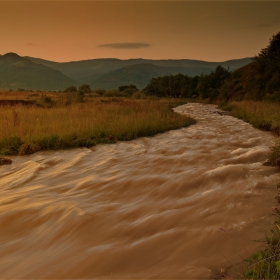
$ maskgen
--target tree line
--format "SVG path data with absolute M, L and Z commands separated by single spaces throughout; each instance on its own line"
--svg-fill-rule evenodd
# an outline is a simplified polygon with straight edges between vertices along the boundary
M 212 100 L 218 97 L 220 93 L 220 90 L 225 80 L 230 77 L 230 70 L 226 69 L 221 66 L 217 66 L 216 69 L 209 74 L 203 74 L 199 76 L 191 77 L 182 74 L 166 76 L 151 79 L 147 86 L 143 90 L 146 95 L 153 95 L 159 97 L 181 97 L 188 98 L 199 97 L 203 99 L 208 98 Z

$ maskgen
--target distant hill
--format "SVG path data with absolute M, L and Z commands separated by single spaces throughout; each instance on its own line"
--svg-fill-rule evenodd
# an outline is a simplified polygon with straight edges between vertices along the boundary
M 251 62 L 251 58 L 236 59 L 223 62 L 208 62 L 204 61 L 183 59 L 184 60 L 159 60 L 137 59 L 122 60 L 113 58 L 107 59 L 97 59 L 69 62 L 61 63 L 40 59 L 38 58 L 26 57 L 30 61 L 47 66 L 60 71 L 72 79 L 77 81 L 81 84 L 84 83 L 88 84 L 93 88 L 102 88 L 107 89 L 116 88 L 121 85 L 134 83 L 139 88 L 141 89 L 145 87 L 151 78 L 155 78 L 161 76 L 181 73 L 185 75 L 193 76 L 210 73 L 212 71 L 219 65 L 228 68 L 232 71 Z
M 51 68 L 41 64 L 37 64 L 23 57 L 21 57 L 14 53 L 9 53 L 0 56 L 0 89 L 19 89 L 17 88 L 40 90 L 61 90 L 65 88 L 70 85 L 77 85 L 78 83 L 74 80 L 68 77 L 60 71 Z
M 93 89 L 100 88 L 108 89 L 117 88 L 122 85 L 131 84 L 135 84 L 139 89 L 143 89 L 152 78 L 168 75 L 175 75 L 180 73 L 192 77 L 203 73 L 207 74 L 214 70 L 218 65 L 234 70 L 239 68 L 251 62 L 250 58 L 239 59 L 222 62 L 208 62 L 204 61 L 183 59 L 184 60 L 159 60 L 137 59 L 122 60 L 113 58 L 109 59 L 95 59 L 60 63 L 37 58 L 27 57 L 21 57 L 14 53 L 8 53 L 4 55 L 0 55 L 0 89 L 16 89 L 20 88 L 38 90 L 63 90 L 69 86 L 73 85 L 77 86 L 81 84 L 89 84 Z

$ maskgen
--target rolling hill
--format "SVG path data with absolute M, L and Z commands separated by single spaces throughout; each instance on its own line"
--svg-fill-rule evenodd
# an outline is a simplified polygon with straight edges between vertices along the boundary
M 72 79 L 68 77 L 61 72 L 41 64 L 37 64 L 25 58 L 21 57 L 14 53 L 8 53 L 0 57 L 0 89 L 14 89 L 22 88 L 26 89 L 45 90 L 60 90 L 64 89 L 71 84 L 77 85 L 78 83 Z
M 69 62 L 59 63 L 31 57 L 25 57 L 34 63 L 39 63 L 60 71 L 71 78 L 77 80 L 80 84 L 84 83 L 88 84 L 93 88 L 99 88 L 110 89 L 119 87 L 121 85 L 133 83 L 139 88 L 141 89 L 145 87 L 151 78 L 159 77 L 159 76 L 182 73 L 182 74 L 192 76 L 199 75 L 203 73 L 207 74 L 214 70 L 219 65 L 220 65 L 233 71 L 251 62 L 251 58 L 236 59 L 223 62 L 208 62 L 204 61 L 183 59 L 184 60 L 161 60 L 139 59 L 133 59 L 123 60 L 111 58 L 107 59 L 97 59 Z
M 21 57 L 14 53 L 8 53 L 0 57 L 0 89 L 16 89 L 20 88 L 38 90 L 63 90 L 67 87 L 73 85 L 89 84 L 94 89 L 99 88 L 108 89 L 117 88 L 121 85 L 131 84 L 135 84 L 138 88 L 142 89 L 146 86 L 150 79 L 166 75 L 175 75 L 179 73 L 190 76 L 210 73 L 219 65 L 234 70 L 251 62 L 250 58 L 239 59 L 222 62 L 208 62 L 204 61 L 183 59 L 184 60 L 164 60 L 134 59 L 122 60 L 113 58 L 105 59 L 95 59 L 60 63 L 32 57 Z

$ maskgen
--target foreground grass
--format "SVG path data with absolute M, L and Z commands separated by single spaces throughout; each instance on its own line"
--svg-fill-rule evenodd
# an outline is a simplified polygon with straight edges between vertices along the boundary
M 265 244 L 265 249 L 257 252 L 250 257 L 247 261 L 249 265 L 247 267 L 244 272 L 244 278 L 249 279 L 280 279 L 280 230 L 279 223 L 275 223 L 274 227 L 272 228 L 270 232 L 265 238 L 262 242 Z
M 169 102 L 164 101 L 138 100 L 113 100 L 107 99 L 84 103 L 75 103 L 68 106 L 62 106 L 47 108 L 18 106 L 13 108 L 9 107 L 2 107 L 0 111 L 0 155 L 21 155 L 30 154 L 42 150 L 50 150 L 71 148 L 78 147 L 89 147 L 101 143 L 114 143 L 119 140 L 130 140 L 144 136 L 150 136 L 170 130 L 188 126 L 195 123 L 195 120 L 188 117 L 177 114 L 170 110 Z

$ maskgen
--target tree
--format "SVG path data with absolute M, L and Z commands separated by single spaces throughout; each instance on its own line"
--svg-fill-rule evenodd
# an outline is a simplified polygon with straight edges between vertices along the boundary
M 210 100 L 214 100 L 219 94 L 219 92 L 226 79 L 230 77 L 231 74 L 229 70 L 224 68 L 221 66 L 217 66 L 214 72 L 213 71 L 209 74 L 200 76 L 197 86 L 197 88 L 199 95 L 202 99 L 210 98 Z
M 119 87 L 119 91 L 121 92 L 127 90 L 125 89 L 130 89 L 136 91 L 138 91 L 138 89 L 136 85 L 131 84 L 129 85 L 124 85 Z
M 92 91 L 90 85 L 86 84 L 84 84 L 79 87 L 79 92 L 86 93 L 90 93 Z
M 274 71 L 275 72 L 276 72 L 279 79 L 280 71 L 280 32 L 276 33 L 278 34 L 272 36 L 270 40 L 270 44 L 265 48 L 261 50 L 261 51 L 258 55 L 253 58 L 257 63 L 258 67 L 258 69 L 261 73 L 265 73 L 265 71 L 267 75 L 272 75 Z
M 124 85 L 119 87 L 119 91 L 122 93 L 123 93 L 127 96 L 132 96 L 133 94 L 134 93 L 138 91 L 139 91 L 136 85 L 131 84 L 129 85 Z
M 75 86 L 71 86 L 67 87 L 64 91 L 65 92 L 76 92 L 77 91 L 77 87 Z

